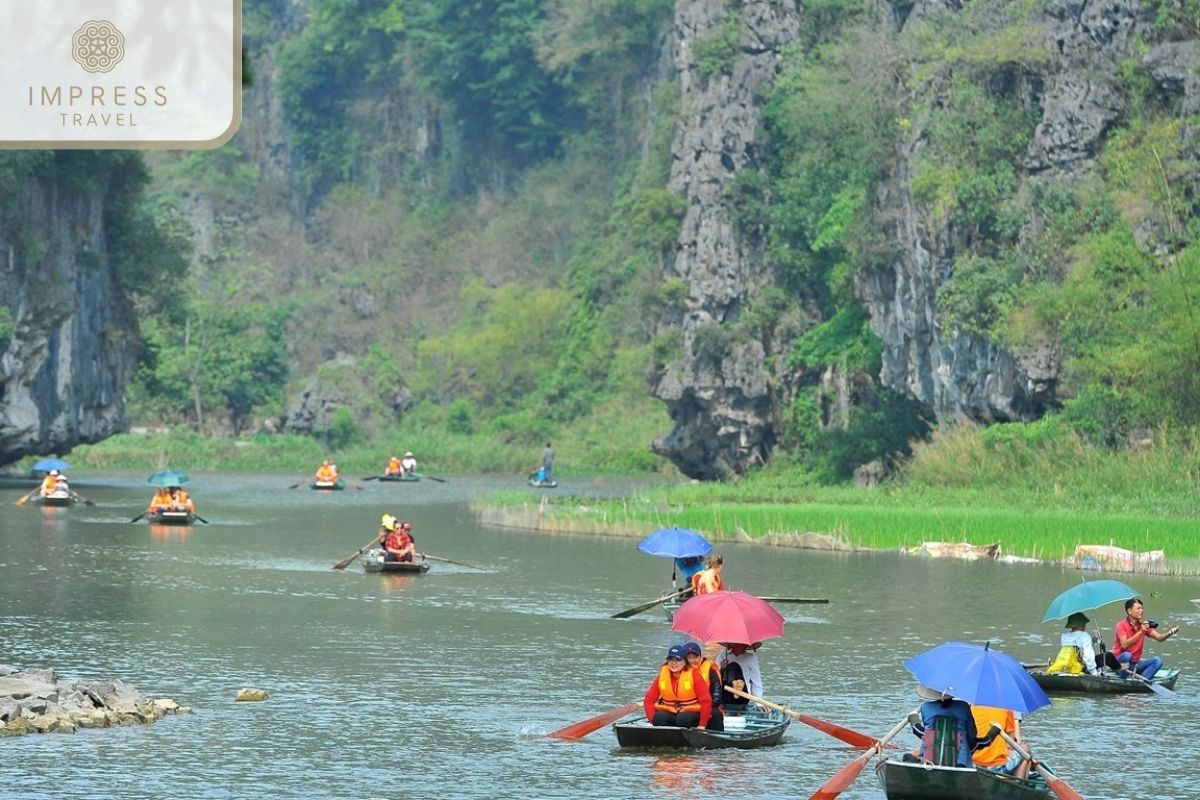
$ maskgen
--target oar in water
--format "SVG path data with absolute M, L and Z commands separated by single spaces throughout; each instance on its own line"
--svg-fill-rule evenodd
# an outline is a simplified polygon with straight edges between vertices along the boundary
M 680 596 L 691 589 L 685 589 L 633 607 L 614 614 L 609 618 L 627 618 L 647 610 L 668 600 Z
M 144 511 L 130 520 L 130 523 L 134 523 L 142 519 L 148 515 L 148 511 Z
M 448 563 L 483 571 L 483 568 L 475 565 L 425 553 L 421 555 L 426 559 Z
M 342 570 L 367 549 L 379 541 L 379 537 L 377 536 L 353 553 L 335 564 L 332 568 L 334 570 Z
M 193 512 L 193 516 L 194 515 L 196 519 L 205 524 L 210 524 L 208 520 L 197 514 Z
M 15 501 L 14 500 L 14 505 L 18 506 L 22 506 L 28 502 L 39 491 L 40 487 L 36 487 L 22 497 Z
M 877 741 L 875 745 L 843 767 L 811 796 L 810 800 L 832 800 L 851 786 L 867 763 L 893 738 L 908 724 L 907 717 L 902 720 L 890 731 Z
M 810 598 L 788 597 L 782 597 L 766 596 L 759 599 L 773 603 L 819 604 L 829 604 L 829 598 Z
M 295 489 L 297 488 L 305 482 L 303 481 L 292 484 L 286 488 L 291 489 Z
M 1029 752 L 1014 738 L 1002 729 L 996 723 L 992 723 L 992 727 L 996 727 L 999 733 L 1014 751 L 1031 763 L 1032 767 L 1036 768 L 1039 773 L 1045 777 L 1051 789 L 1060 800 L 1084 800 L 1082 796 L 1064 780 L 1058 777 L 1043 764 L 1033 759 Z
M 429 475 L 424 475 L 423 473 L 422 477 L 437 482 L 444 483 L 449 482 L 445 479 Z
M 70 496 L 77 502 L 81 502 L 89 506 L 95 506 L 94 502 L 82 496 L 73 490 L 70 490 Z
M 631 713 L 641 706 L 641 702 L 635 701 L 580 722 L 562 728 L 546 735 L 549 738 L 554 738 L 570 740 L 578 740 L 597 730 L 605 725 Z
M 367 481 L 380 480 L 380 476 L 376 475 L 367 476 L 360 479 L 365 482 Z
M 762 705 L 782 712 L 801 722 L 811 726 L 826 733 L 843 742 L 857 748 L 870 748 L 878 745 L 878 740 L 873 737 L 833 723 L 803 714 L 755 695 L 734 688 L 730 686 L 723 687 L 731 693 Z

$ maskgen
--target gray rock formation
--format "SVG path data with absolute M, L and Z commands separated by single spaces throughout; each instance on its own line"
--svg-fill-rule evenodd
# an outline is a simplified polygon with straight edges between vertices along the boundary
M 0 204 L 0 321 L 11 321 L 12 335 L 0 338 L 0 466 L 28 454 L 65 453 L 78 443 L 93 443 L 121 430 L 125 424 L 123 390 L 137 358 L 138 329 L 130 304 L 111 272 L 104 230 L 106 175 L 94 175 L 75 180 L 28 179 Z
M 721 197 L 740 169 L 754 165 L 762 89 L 779 72 L 782 46 L 795 38 L 800 27 L 796 2 L 753 0 L 737 6 L 717 0 L 679 0 L 674 23 L 675 59 L 681 82 L 684 118 L 675 135 L 669 189 L 688 201 L 677 243 L 665 266 L 664 278 L 685 280 L 689 290 L 681 308 L 672 310 L 663 324 L 681 329 L 683 354 L 656 376 L 652 392 L 667 404 L 675 429 L 652 444 L 654 451 L 671 459 L 687 476 L 713 479 L 741 472 L 765 459 L 774 443 L 774 399 L 763 342 L 740 339 L 729 331 L 756 285 L 766 281 L 761 257 L 739 239 Z M 696 56 L 697 43 L 716 34 L 721 26 L 736 23 L 741 53 L 724 69 L 702 75 Z

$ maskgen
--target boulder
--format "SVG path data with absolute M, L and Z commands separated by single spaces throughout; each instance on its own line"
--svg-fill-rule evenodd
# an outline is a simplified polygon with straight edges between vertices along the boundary
M 270 694 L 265 690 L 254 688 L 241 688 L 234 699 L 240 702 L 255 702 L 264 701 L 270 698 Z

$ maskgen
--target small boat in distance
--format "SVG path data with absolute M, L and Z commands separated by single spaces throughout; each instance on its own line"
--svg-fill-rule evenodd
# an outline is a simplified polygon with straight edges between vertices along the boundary
M 345 489 L 346 483 L 344 479 L 339 478 L 335 481 L 319 480 L 314 480 L 310 485 L 310 489 L 324 491 L 341 490 Z
M 387 474 L 378 476 L 377 480 L 381 482 L 416 482 L 420 481 L 422 476 L 418 473 L 404 473 L 402 474 Z
M 423 574 L 429 570 L 431 565 L 422 554 L 414 561 L 386 561 L 384 557 L 384 550 L 380 548 L 374 548 L 362 553 L 360 559 L 365 572 L 370 573 L 399 574 Z
M 621 748 L 725 749 L 729 748 L 748 749 L 778 745 L 790 723 L 790 718 L 775 710 L 763 712 L 748 708 L 743 714 L 731 713 L 725 716 L 725 731 L 651 725 L 640 712 L 638 717 L 614 723 L 612 727 Z
M 164 510 L 153 513 L 148 513 L 145 518 L 150 524 L 173 525 L 190 525 L 194 524 L 196 518 L 194 513 L 183 509 L 174 509 L 170 510 Z
M 558 484 L 557 480 L 544 481 L 540 481 L 533 477 L 528 480 L 530 485 L 536 488 L 544 488 L 549 489 L 556 488 Z
M 33 498 L 33 503 L 39 505 L 51 507 L 65 507 L 73 504 L 76 502 L 68 490 L 59 490 L 48 495 Z
M 1061 673 L 1049 674 L 1044 665 L 1022 664 L 1046 694 L 1079 694 L 1112 695 L 1136 693 L 1149 694 L 1154 693 L 1146 681 L 1128 678 L 1123 679 L 1112 673 L 1107 671 L 1099 675 Z M 1157 672 L 1150 682 L 1169 690 L 1173 690 L 1181 669 L 1164 669 Z

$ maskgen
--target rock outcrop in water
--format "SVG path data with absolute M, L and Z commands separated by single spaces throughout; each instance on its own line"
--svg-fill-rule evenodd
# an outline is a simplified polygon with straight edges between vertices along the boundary
M 136 688 L 117 679 L 106 681 L 61 681 L 53 669 L 31 669 L 17 671 L 10 667 L 0 666 L 0 736 L 20 735 L 28 733 L 73 732 L 79 728 L 97 728 L 115 725 L 148 724 L 168 715 L 191 712 L 190 708 L 164 698 L 155 699 L 141 695 Z

